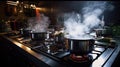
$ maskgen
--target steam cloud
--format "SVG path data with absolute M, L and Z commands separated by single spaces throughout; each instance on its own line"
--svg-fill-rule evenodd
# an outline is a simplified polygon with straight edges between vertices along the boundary
M 82 14 L 76 13 L 75 12 L 69 13 L 64 14 L 64 22 L 65 30 L 64 30 L 66 35 L 65 36 L 65 37 L 76 38 L 94 38 L 91 36 L 89 36 L 91 32 L 93 32 L 94 29 L 99 28 L 103 28 L 104 24 L 105 24 L 104 21 L 104 16 L 102 16 L 102 20 L 100 17 L 103 13 L 105 10 L 109 10 L 113 10 L 113 7 L 109 2 L 105 1 L 88 1 L 84 2 L 84 4 L 82 10 L 81 9 L 82 13 L 81 11 Z M 108 8 L 109 6 L 109 9 Z
M 28 28 L 25 29 L 29 30 L 32 30 L 34 32 L 46 32 L 48 28 L 50 22 L 48 17 L 43 14 L 39 14 L 39 16 L 33 17 L 28 20 L 29 24 L 28 23 Z

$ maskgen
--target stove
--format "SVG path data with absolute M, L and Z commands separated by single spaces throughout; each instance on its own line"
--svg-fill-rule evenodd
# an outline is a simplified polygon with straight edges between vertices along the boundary
M 67 50 L 65 44 L 61 43 L 56 43 L 55 44 L 54 39 L 42 41 L 33 41 L 28 37 L 29 38 L 25 38 L 20 35 L 12 35 L 10 38 L 30 48 L 34 51 L 40 53 L 41 53 L 55 60 L 56 61 L 63 61 L 60 63 L 62 63 L 68 66 L 69 67 L 74 67 L 72 66 L 76 67 L 79 66 L 94 67 L 101 67 L 105 65 L 117 48 L 118 46 L 115 42 L 114 43 L 112 39 L 112 41 L 108 43 L 104 42 L 100 42 L 96 40 L 94 45 L 94 49 L 87 55 L 83 56 L 77 56 L 73 54 L 70 54 L 70 52 L 68 48 Z

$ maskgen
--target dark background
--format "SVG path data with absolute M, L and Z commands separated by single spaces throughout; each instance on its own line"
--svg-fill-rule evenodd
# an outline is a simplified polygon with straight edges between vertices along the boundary
M 38 7 L 42 7 L 48 10 L 45 12 L 41 12 L 44 13 L 46 15 L 50 17 L 52 23 L 54 24 L 58 21 L 56 21 L 58 13 L 59 14 L 65 12 L 71 12 L 75 11 L 76 12 L 80 12 L 83 2 L 84 1 L 22 1 L 25 3 L 30 4 L 34 4 Z M 112 4 L 114 7 L 115 8 L 111 11 L 106 11 L 104 12 L 105 20 L 106 25 L 120 25 L 120 17 L 119 19 L 120 15 L 120 1 L 109 1 L 107 2 L 112 2 Z M 4 19 L 5 17 L 5 19 L 10 17 L 10 16 L 14 14 L 13 7 L 13 6 L 11 7 L 7 6 L 5 1 L 1 2 L 0 1 L 1 6 L 0 4 L 0 10 L 1 14 L 0 19 Z M 35 10 L 33 9 L 24 9 L 24 14 L 29 17 L 31 17 L 35 16 Z

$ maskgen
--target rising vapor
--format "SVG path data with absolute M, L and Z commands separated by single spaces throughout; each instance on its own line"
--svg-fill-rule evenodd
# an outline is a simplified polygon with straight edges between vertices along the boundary
M 93 33 L 93 30 L 99 28 L 103 28 L 104 24 L 105 24 L 104 21 L 104 14 L 103 14 L 105 10 L 108 10 L 108 6 L 112 11 L 113 7 L 109 2 L 105 1 L 84 1 L 86 2 L 82 2 L 84 3 L 81 12 L 83 14 L 75 13 L 76 12 L 68 13 L 64 14 L 64 24 L 65 28 L 64 33 L 65 31 L 65 37 L 76 38 L 88 38 L 88 36 L 92 31 Z M 99 17 L 102 16 L 102 19 Z M 89 36 L 90 39 L 92 37 L 90 36 Z

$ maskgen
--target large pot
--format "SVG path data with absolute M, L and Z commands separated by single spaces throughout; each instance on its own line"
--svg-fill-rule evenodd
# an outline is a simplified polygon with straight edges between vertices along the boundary
M 47 32 L 31 32 L 31 33 L 30 37 L 31 35 L 31 40 L 36 41 L 44 41 L 47 37 Z
M 71 39 L 69 38 L 68 40 L 68 37 L 66 42 L 68 42 L 66 44 L 68 45 L 68 49 L 69 49 L 71 54 L 79 55 L 83 56 L 81 55 L 86 55 L 92 51 L 94 47 L 94 41 L 96 40 L 92 39 Z
M 20 30 L 20 34 L 24 37 L 30 37 L 30 34 L 31 30 L 21 29 Z

